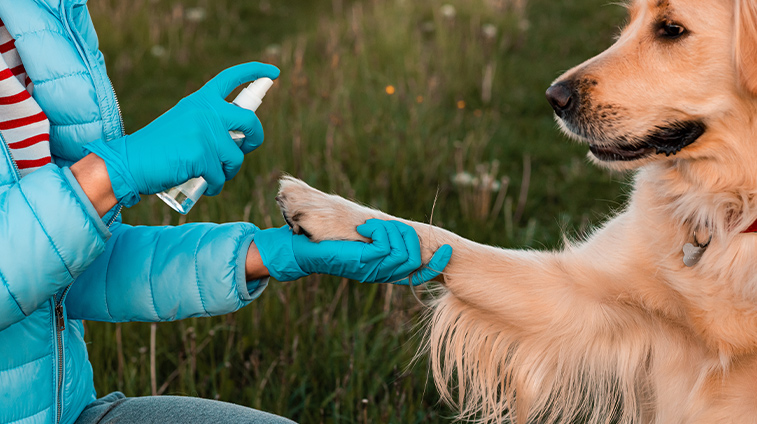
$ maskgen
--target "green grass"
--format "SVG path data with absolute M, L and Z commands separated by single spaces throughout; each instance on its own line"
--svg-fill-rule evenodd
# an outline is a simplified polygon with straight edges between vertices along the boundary
M 623 177 L 609 175 L 586 164 L 586 147 L 568 142 L 557 130 L 543 93 L 553 79 L 565 70 L 606 48 L 622 21 L 623 9 L 597 0 L 529 0 L 521 11 L 506 0 L 230 1 L 100 0 L 89 3 L 113 82 L 119 94 L 128 131 L 137 130 L 226 66 L 255 59 L 277 64 L 283 72 L 258 112 L 266 130 L 266 144 L 248 157 L 239 175 L 216 198 L 203 198 L 187 217 L 180 217 L 153 196 L 123 214 L 126 222 L 137 224 L 179 224 L 191 221 L 252 221 L 262 228 L 283 224 L 273 199 L 281 173 L 292 174 L 323 190 L 335 192 L 407 218 L 428 221 L 438 193 L 433 222 L 476 241 L 512 248 L 559 248 L 562 233 L 581 234 L 623 203 Z M 417 331 L 423 309 L 406 288 L 354 283 L 317 275 L 291 284 L 272 282 L 264 294 L 250 306 L 228 316 L 155 325 L 135 323 L 117 325 L 89 322 L 87 339 L 99 394 L 121 389 L 128 395 L 181 394 L 221 399 L 277 413 L 304 423 L 333 422 L 449 422 L 454 412 L 442 405 L 426 373 L 425 359 L 409 366 L 419 342 Z M 503 189 L 453 183 L 455 176 L 463 174 L 499 182 Z M 455 6 L 455 17 L 443 16 L 444 3 Z M 156 363 L 151 376 L 151 355 Z

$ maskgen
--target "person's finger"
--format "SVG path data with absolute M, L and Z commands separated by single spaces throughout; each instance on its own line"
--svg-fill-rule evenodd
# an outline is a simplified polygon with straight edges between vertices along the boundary
M 241 151 L 246 154 L 254 150 L 262 144 L 264 139 L 264 131 L 261 123 L 255 112 L 240 107 L 222 100 L 218 106 L 218 112 L 227 130 L 232 131 L 240 131 L 244 133 L 245 137 L 240 147 Z
M 387 257 L 391 252 L 391 246 L 388 234 L 383 220 L 371 219 L 364 224 L 357 227 L 357 232 L 363 236 L 372 239 L 371 243 L 365 245 L 360 259 L 365 262 L 375 261 Z
M 205 84 L 200 90 L 217 97 L 225 98 L 236 88 L 245 83 L 264 77 L 275 79 L 280 75 L 280 70 L 273 65 L 256 62 L 250 62 L 231 67 L 224 70 Z
M 422 264 L 420 240 L 415 229 L 409 225 L 398 221 L 390 221 L 395 225 L 402 236 L 408 253 L 408 266 L 413 270 L 419 268 Z
M 387 224 L 387 232 L 390 236 L 391 248 L 391 253 L 381 264 L 382 272 L 390 274 L 387 281 L 405 277 L 412 272 L 421 266 L 420 243 L 417 235 L 414 229 L 407 225 L 397 221 L 389 221 Z
M 244 155 L 240 149 L 234 142 L 228 134 L 225 134 L 221 139 L 217 140 L 216 148 L 218 153 L 218 158 L 221 163 L 224 176 L 226 181 L 234 177 L 240 169 L 244 159 Z
M 452 247 L 449 245 L 443 245 L 436 251 L 430 260 L 429 263 L 418 271 L 412 274 L 407 278 L 395 283 L 399 285 L 408 285 L 410 280 L 412 280 L 412 285 L 417 286 L 425 283 L 433 279 L 442 273 L 444 269 L 450 261 L 452 253 Z
M 218 195 L 221 191 L 226 180 L 226 179 L 221 162 L 210 159 L 206 162 L 205 173 L 202 175 L 208 184 L 208 187 L 204 194 L 210 196 Z
M 409 255 L 405 240 L 402 234 L 394 223 L 390 221 L 384 223 L 389 240 L 390 246 L 390 252 L 389 254 L 382 263 L 382 268 L 391 269 L 397 268 L 408 261 Z M 399 269 L 392 274 L 401 275 L 401 271 Z

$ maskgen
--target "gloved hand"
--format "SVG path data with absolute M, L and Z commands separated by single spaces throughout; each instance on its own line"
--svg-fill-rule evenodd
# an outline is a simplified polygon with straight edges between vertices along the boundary
M 440 274 L 450 260 L 452 249 L 448 244 L 438 249 L 427 266 L 410 276 L 412 272 L 417 271 L 422 265 L 419 239 L 414 229 L 408 225 L 397 221 L 387 221 L 372 219 L 357 228 L 358 233 L 372 240 L 371 243 L 352 241 L 331 241 L 311 242 L 305 235 L 295 235 L 288 226 L 256 232 L 254 241 L 263 261 L 271 276 L 280 281 L 290 281 L 314 273 L 321 273 L 344 277 L 364 282 L 390 283 L 408 285 L 411 279 L 414 286 L 430 280 Z
M 101 157 L 105 162 L 113 190 L 118 202 L 128 207 L 138 203 L 140 194 L 153 194 L 185 182 L 189 179 L 202 176 L 208 183 L 207 195 L 216 195 L 220 192 L 225 182 L 233 177 L 240 169 L 244 154 L 251 152 L 262 144 L 264 136 L 262 126 L 255 113 L 227 102 L 225 98 L 239 85 L 262 77 L 277 78 L 280 72 L 276 66 L 254 62 L 240 65 L 224 70 L 197 91 L 183 99 L 174 107 L 143 128 L 131 135 L 107 142 L 97 141 L 86 145 L 85 149 Z M 230 130 L 242 131 L 246 137 L 240 149 L 228 135 Z

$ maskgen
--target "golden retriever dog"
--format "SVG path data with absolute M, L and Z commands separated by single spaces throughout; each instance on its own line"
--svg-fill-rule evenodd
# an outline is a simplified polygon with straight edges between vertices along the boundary
M 458 406 L 461 417 L 486 422 L 545 423 L 757 423 L 757 234 L 746 232 L 757 219 L 757 0 L 633 0 L 628 4 L 629 22 L 611 48 L 560 76 L 546 93 L 563 131 L 588 146 L 590 161 L 613 170 L 635 170 L 633 192 L 625 209 L 582 242 L 557 251 L 506 250 L 478 244 L 436 227 L 411 221 L 421 238 L 425 262 L 441 244 L 451 244 L 455 252 L 443 276 L 442 295 L 434 302 L 426 337 L 433 377 L 444 399 Z M 278 201 L 291 227 L 315 239 L 362 239 L 354 229 L 369 218 L 396 219 L 388 215 L 315 190 L 293 178 L 283 179 Z

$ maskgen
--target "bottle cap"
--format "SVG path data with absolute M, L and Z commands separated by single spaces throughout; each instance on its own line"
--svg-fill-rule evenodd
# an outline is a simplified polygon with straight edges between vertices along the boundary
M 252 82 L 247 88 L 247 89 L 251 91 L 253 95 L 261 99 L 266 95 L 267 91 L 271 88 L 273 84 L 273 80 L 266 77 L 262 77 Z
M 259 107 L 262 102 L 262 99 L 273 84 L 273 81 L 269 78 L 263 77 L 254 81 L 240 92 L 240 93 L 233 101 L 234 104 L 240 107 L 254 111 Z

